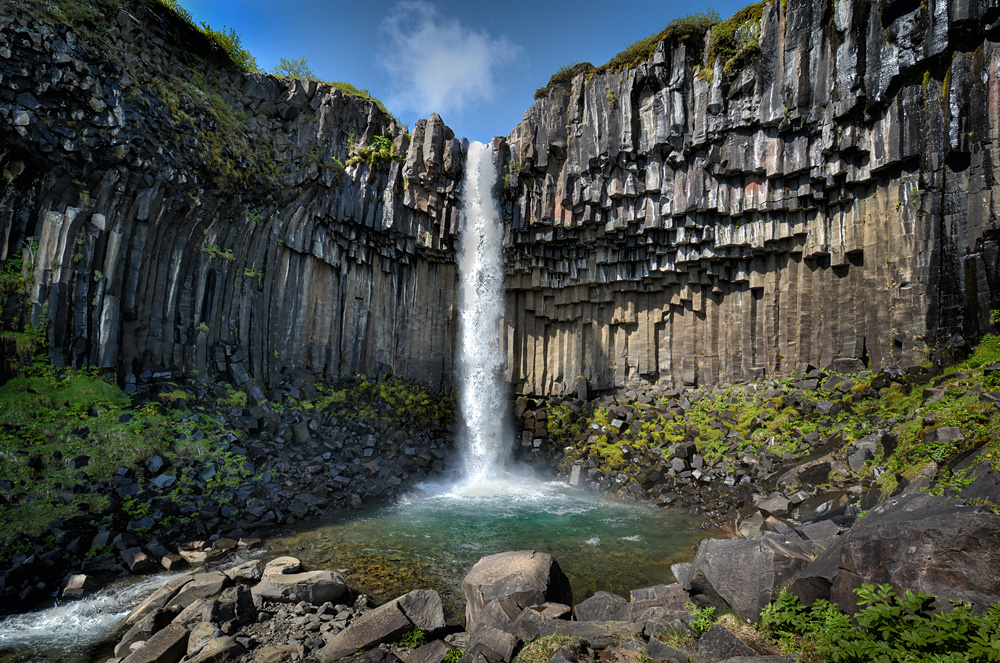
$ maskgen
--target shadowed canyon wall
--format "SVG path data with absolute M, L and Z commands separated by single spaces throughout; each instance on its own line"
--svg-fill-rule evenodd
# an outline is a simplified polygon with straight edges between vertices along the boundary
M 978 0 L 931 0 L 924 2 L 788 1 L 765 6 L 760 21 L 743 24 L 744 43 L 759 35 L 759 45 L 729 63 L 703 61 L 700 48 L 661 42 L 650 61 L 618 73 L 580 74 L 535 103 L 508 138 L 512 161 L 506 168 L 512 223 L 508 253 L 508 373 L 517 386 L 534 394 L 574 390 L 581 376 L 594 388 L 625 387 L 645 381 L 690 385 L 752 379 L 852 357 L 874 367 L 919 363 L 927 354 L 981 334 L 998 305 L 998 137 L 1000 133 L 998 3 Z
M 1000 304 L 997 142 L 1000 132 L 1000 8 L 995 0 L 930 0 L 926 2 L 775 1 L 736 32 L 740 56 L 711 62 L 697 43 L 660 42 L 649 60 L 619 71 L 579 75 L 535 103 L 500 147 L 501 197 L 508 211 L 506 344 L 509 378 L 520 391 L 541 394 L 638 384 L 704 384 L 752 379 L 847 359 L 846 366 L 912 364 L 979 336 Z M 4 329 L 43 328 L 56 362 L 98 365 L 131 382 L 145 374 L 228 375 L 255 395 L 295 367 L 326 375 L 386 372 L 445 384 L 451 381 L 456 321 L 454 247 L 464 147 L 436 115 L 405 132 L 372 102 L 326 85 L 236 72 L 202 35 L 158 5 L 141 0 L 19 1 L 5 4 L 0 30 L 0 261 L 22 264 L 31 297 L 23 304 L 8 285 L 2 293 Z M 376 149 L 380 135 L 393 140 L 393 150 Z
M 27 321 L 46 329 L 54 361 L 113 369 L 130 382 L 145 372 L 194 375 L 227 373 L 240 383 L 265 386 L 289 367 L 303 367 L 328 377 L 391 370 L 408 377 L 439 382 L 450 380 L 454 331 L 454 210 L 461 173 L 462 146 L 436 116 L 419 123 L 410 137 L 371 102 L 325 85 L 236 72 L 202 35 L 155 3 L 100 1 L 46 13 L 37 2 L 7 3 L 0 19 L 0 155 L 5 175 L 0 202 L 0 260 L 23 256 L 31 306 L 16 306 L 9 291 L 3 317 L 7 330 Z M 394 139 L 394 157 L 357 151 L 382 134 Z

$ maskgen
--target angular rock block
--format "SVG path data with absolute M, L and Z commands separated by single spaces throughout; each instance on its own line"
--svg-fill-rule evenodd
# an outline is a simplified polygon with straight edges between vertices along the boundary
M 508 597 L 521 608 L 537 605 L 550 601 L 572 605 L 572 594 L 569 582 L 554 558 L 546 553 L 531 551 L 513 551 L 491 555 L 478 560 L 463 581 L 463 591 L 466 601 L 466 630 L 472 632 L 479 620 L 479 614 L 488 602 L 503 597 Z
M 355 653 L 361 649 L 367 649 L 382 643 L 393 641 L 406 632 L 416 627 L 431 632 L 441 629 L 445 626 L 442 603 L 438 594 L 432 590 L 416 590 L 370 611 L 358 618 L 342 631 L 326 639 L 326 644 L 314 655 L 321 660 L 335 660 Z
M 265 601 L 292 603 L 304 601 L 314 605 L 320 605 L 326 602 L 336 602 L 347 590 L 346 583 L 342 575 L 326 570 L 303 572 L 297 572 L 301 567 L 299 560 L 289 557 L 281 557 L 268 563 L 264 568 L 260 582 L 251 589 L 254 602 Z
M 994 602 L 1000 600 L 1000 517 L 984 507 L 968 506 L 956 499 L 918 493 L 893 498 L 873 509 L 841 537 L 843 541 L 838 562 L 839 569 L 832 583 L 831 598 L 846 610 L 856 609 L 856 597 L 852 591 L 864 584 L 890 583 L 898 590 L 919 590 L 936 596 L 940 602 L 955 600 L 970 602 L 974 610 L 981 612 Z
M 692 564 L 691 593 L 697 599 L 700 595 L 705 603 L 722 607 L 727 604 L 741 618 L 757 621 L 761 611 L 778 591 L 789 584 L 795 575 L 812 561 L 813 545 L 799 541 L 789 542 L 779 535 L 769 532 L 756 539 L 709 539 L 702 542 Z M 725 604 L 719 605 L 719 598 Z

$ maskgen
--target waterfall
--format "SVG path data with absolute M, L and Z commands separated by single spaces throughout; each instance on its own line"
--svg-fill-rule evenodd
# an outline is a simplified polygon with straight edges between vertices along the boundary
M 466 481 L 475 484 L 490 480 L 490 472 L 502 468 L 509 443 L 508 396 L 501 345 L 501 323 L 504 311 L 503 228 L 493 195 L 496 179 L 492 148 L 474 141 L 469 147 L 463 185 L 464 226 L 459 235 L 458 257 L 459 275 L 459 356 L 457 364 L 462 416 L 461 438 L 464 455 Z

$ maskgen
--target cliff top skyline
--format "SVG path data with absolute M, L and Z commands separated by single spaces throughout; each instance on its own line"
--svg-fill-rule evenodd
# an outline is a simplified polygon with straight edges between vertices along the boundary
M 235 29 L 264 72 L 273 69 L 280 59 L 305 58 L 318 79 L 348 82 L 379 97 L 397 118 L 412 129 L 415 121 L 437 111 L 458 136 L 481 141 L 510 132 L 533 101 L 533 94 L 562 66 L 576 61 L 602 64 L 633 42 L 655 33 L 680 16 L 715 9 L 724 20 L 747 4 L 742 0 L 695 0 L 691 2 L 652 0 L 553 2 L 512 1 L 501 4 L 452 0 L 381 0 L 363 3 L 315 0 L 279 3 L 272 0 L 179 0 L 179 4 L 191 12 L 197 22 Z

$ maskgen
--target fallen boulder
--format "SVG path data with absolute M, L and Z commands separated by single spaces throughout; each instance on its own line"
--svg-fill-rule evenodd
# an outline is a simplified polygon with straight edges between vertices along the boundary
M 254 602 L 267 601 L 293 603 L 304 601 L 313 605 L 320 605 L 326 602 L 335 602 L 347 592 L 346 582 L 341 574 L 325 570 L 298 572 L 302 565 L 297 559 L 289 557 L 280 557 L 266 564 L 259 583 L 251 589 Z
M 726 604 L 741 618 L 756 621 L 763 609 L 780 589 L 788 585 L 798 572 L 812 561 L 813 545 L 799 540 L 788 540 L 776 533 L 766 532 L 760 537 L 752 539 L 709 539 L 702 541 L 692 565 L 689 589 L 696 603 L 723 608 Z M 720 598 L 724 605 L 719 604 Z
M 554 558 L 546 553 L 531 551 L 514 551 L 495 554 L 480 559 L 473 567 L 463 581 L 463 591 L 466 601 L 466 630 L 472 632 L 478 622 L 480 612 L 489 601 L 502 597 L 509 597 L 521 608 L 548 602 L 556 602 L 572 605 L 572 594 L 569 582 Z
M 844 541 L 840 551 L 838 570 L 832 582 L 831 599 L 849 613 L 857 609 L 853 590 L 864 584 L 891 583 L 896 590 L 918 590 L 934 595 L 942 603 L 952 600 L 967 601 L 980 613 L 1000 598 L 1000 518 L 985 507 L 967 506 L 958 499 L 915 493 L 893 498 L 874 508 L 841 537 Z
M 393 641 L 411 629 L 416 628 L 431 632 L 441 629 L 445 626 L 443 607 L 437 592 L 430 590 L 415 590 L 364 614 L 342 631 L 326 639 L 326 643 L 315 655 L 320 661 L 334 660 L 354 654 L 362 649 L 367 649 L 382 643 Z

